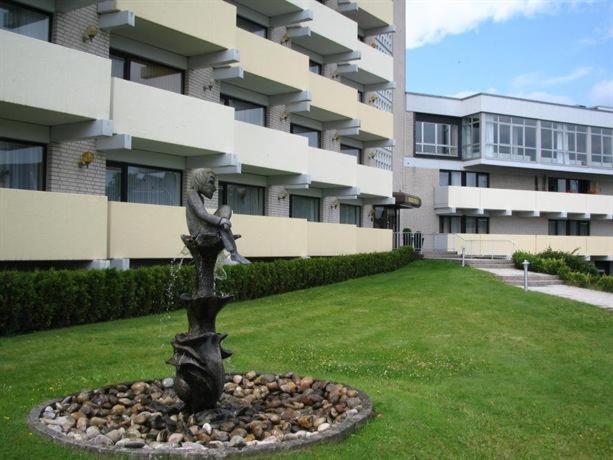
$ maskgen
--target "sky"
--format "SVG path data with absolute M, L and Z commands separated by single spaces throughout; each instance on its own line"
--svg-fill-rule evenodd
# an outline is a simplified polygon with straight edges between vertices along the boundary
M 407 0 L 407 91 L 449 96 L 462 97 L 479 92 L 485 92 L 569 104 L 613 106 L 613 0 Z

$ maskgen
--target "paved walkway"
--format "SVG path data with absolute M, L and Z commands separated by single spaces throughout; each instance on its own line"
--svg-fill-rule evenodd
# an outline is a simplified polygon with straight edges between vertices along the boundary
M 566 298 L 594 305 L 613 311 L 613 294 L 605 292 L 582 288 L 564 285 L 554 285 L 550 286 L 529 287 L 529 290 L 536 291 L 548 294 Z

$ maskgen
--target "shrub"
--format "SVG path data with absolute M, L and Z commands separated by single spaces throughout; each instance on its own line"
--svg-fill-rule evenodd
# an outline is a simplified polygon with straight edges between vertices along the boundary
M 538 254 L 538 256 L 544 259 L 562 259 L 567 266 L 573 271 L 584 273 L 592 275 L 597 275 L 598 271 L 596 267 L 592 262 L 585 259 L 584 257 L 574 254 L 576 250 L 570 253 L 559 251 L 553 251 L 550 247 L 548 249 Z
M 156 266 L 121 271 L 113 270 L 56 270 L 25 272 L 15 271 L 0 271 L 0 335 L 20 333 L 44 329 L 151 314 L 180 308 L 179 294 L 192 291 L 194 279 L 194 266 L 187 265 L 179 269 L 169 266 Z M 244 300 L 343 281 L 349 279 L 395 270 L 415 260 L 415 252 L 410 248 L 405 247 L 391 252 L 354 255 L 323 258 L 283 260 L 226 267 L 227 279 L 218 281 L 218 291 L 234 295 L 236 300 Z

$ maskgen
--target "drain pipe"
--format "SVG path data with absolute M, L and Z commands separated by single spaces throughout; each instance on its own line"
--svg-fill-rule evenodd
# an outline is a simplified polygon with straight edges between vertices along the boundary
M 522 263 L 524 270 L 524 291 L 528 291 L 528 267 L 530 264 L 530 262 L 526 260 L 525 259 Z

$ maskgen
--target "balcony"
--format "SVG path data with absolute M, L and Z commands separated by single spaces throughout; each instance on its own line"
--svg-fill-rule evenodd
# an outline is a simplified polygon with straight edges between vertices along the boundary
M 362 165 L 357 165 L 357 186 L 359 189 L 361 197 L 392 197 L 393 185 L 393 172 L 378 168 Z
M 308 56 L 244 30 L 236 28 L 237 42 L 240 52 L 240 63 L 233 66 L 243 68 L 244 73 L 242 78 L 234 78 L 227 80 L 234 85 L 269 96 L 307 90 L 309 83 Z
M 134 26 L 125 25 L 111 29 L 113 34 L 119 35 L 188 57 L 211 53 L 236 47 L 236 7 L 223 1 L 193 0 L 188 2 L 180 0 L 150 1 L 133 0 L 112 0 L 104 3 L 104 9 L 98 11 L 105 16 L 129 11 L 135 14 L 135 22 Z
M 393 139 L 394 135 L 394 130 L 393 113 L 385 112 L 374 107 L 363 103 L 358 103 L 358 117 L 360 121 L 360 126 L 359 135 L 350 137 L 363 141 L 379 141 Z
M 187 156 L 234 152 L 234 110 L 222 105 L 124 80 L 113 78 L 112 85 L 112 116 L 115 132 L 132 136 L 132 149 L 145 150 Z
M 309 88 L 312 95 L 312 99 L 309 112 L 300 113 L 300 115 L 323 122 L 354 119 L 357 118 L 358 113 L 357 90 L 338 82 L 311 72 L 309 72 Z
M 339 9 L 348 17 L 354 20 L 358 23 L 359 27 L 365 30 L 384 27 L 388 26 L 393 24 L 393 0 L 339 0 Z
M 102 196 L 68 194 L 0 188 L 0 260 L 12 261 L 59 260 L 90 260 L 106 258 L 107 248 L 107 198 Z
M 354 157 L 340 153 L 316 148 L 308 147 L 308 173 L 311 177 L 311 186 L 315 188 L 344 187 L 355 187 L 357 182 L 356 167 L 356 162 Z
M 393 68 L 393 57 L 383 53 L 375 48 L 359 41 L 359 49 L 361 53 L 361 59 L 354 62 L 358 69 L 358 73 L 349 73 L 345 74 L 346 78 L 364 85 L 374 85 L 388 83 L 394 81 Z
M 0 30 L 0 118 L 22 121 L 30 123 L 51 126 L 82 121 L 109 118 L 111 83 L 111 64 L 110 60 L 61 46 L 45 42 L 8 31 Z
M 605 195 L 580 194 L 502 189 L 449 186 L 449 187 L 436 187 L 434 206 L 438 213 L 444 214 L 448 213 L 477 212 L 486 215 L 514 215 L 536 217 L 543 215 L 550 215 L 560 218 L 613 219 L 613 196 Z
M 287 257 L 320 256 L 390 251 L 392 244 L 392 230 L 364 229 L 349 225 L 318 223 L 310 223 L 303 219 L 245 215 L 235 214 L 232 219 L 234 232 L 243 235 L 237 242 L 239 251 L 247 257 Z M 108 218 L 109 258 L 134 258 L 141 259 L 174 258 L 180 256 L 183 245 L 179 236 L 187 231 L 185 221 L 185 208 L 129 203 L 108 202 Z
M 531 235 L 485 234 L 480 235 L 474 234 L 440 234 L 435 236 L 435 246 L 436 250 L 454 251 L 460 253 L 464 247 L 465 254 L 472 256 L 505 256 L 510 257 L 514 252 L 519 250 L 534 253 L 540 252 L 550 248 L 555 251 L 571 252 L 576 250 L 576 254 L 591 258 L 613 260 L 613 237 L 597 236 L 565 236 Z
M 259 13 L 270 18 L 273 17 L 292 13 L 296 13 L 304 10 L 303 3 L 301 0 L 284 0 L 264 1 L 242 0 L 235 0 L 236 3 Z
M 358 49 L 357 23 L 334 10 L 314 0 L 301 0 L 303 8 L 313 11 L 313 20 L 304 23 L 299 27 L 288 27 L 288 34 L 292 42 L 306 49 L 323 56 L 352 52 Z
M 293 174 L 306 174 L 308 169 L 309 148 L 306 138 L 277 130 L 258 126 L 252 124 L 235 121 L 235 152 L 239 157 L 243 172 L 262 175 Z

